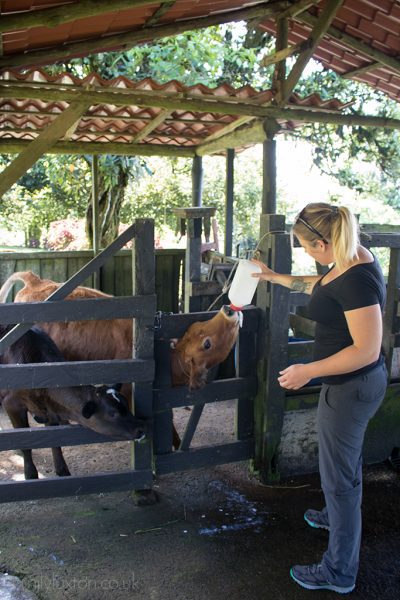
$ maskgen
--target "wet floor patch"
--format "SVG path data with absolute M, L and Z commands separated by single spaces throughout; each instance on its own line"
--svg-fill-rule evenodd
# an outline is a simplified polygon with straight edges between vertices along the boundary
M 208 487 L 209 494 L 218 497 L 217 509 L 211 513 L 200 515 L 203 521 L 198 531 L 200 535 L 207 536 L 215 536 L 223 533 L 236 532 L 244 530 L 252 529 L 256 532 L 260 532 L 266 521 L 268 513 L 262 506 L 262 508 L 255 502 L 250 500 L 242 493 L 230 487 L 223 482 L 217 480 L 210 483 Z

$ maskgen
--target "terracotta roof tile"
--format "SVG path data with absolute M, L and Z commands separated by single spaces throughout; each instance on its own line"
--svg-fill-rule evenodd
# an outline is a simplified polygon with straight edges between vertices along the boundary
M 176 81 L 160 84 L 149 78 L 136 82 L 120 77 L 110 80 L 101 79 L 97 74 L 91 74 L 84 78 L 80 79 L 68 73 L 49 75 L 43 70 L 34 70 L 23 73 L 10 71 L 2 73 L 0 79 L 21 84 L 50 87 L 58 86 L 78 88 L 89 84 L 105 91 L 112 89 L 140 90 L 166 93 L 188 97 L 218 98 L 253 103 L 260 105 L 268 102 L 272 97 L 271 90 L 258 91 L 247 85 L 237 89 L 228 84 L 222 84 L 214 88 L 209 88 L 201 84 L 187 87 Z M 70 140 L 89 142 L 111 142 L 131 143 L 137 134 L 163 110 L 158 107 L 143 107 L 132 105 L 119 106 L 100 103 L 91 106 L 81 118 Z M 208 136 L 236 120 L 238 116 L 215 113 L 176 109 L 170 111 L 164 120 L 139 143 L 146 144 L 162 144 L 176 146 L 193 147 L 205 140 Z M 68 103 L 60 101 L 46 101 L 35 99 L 0 99 L 0 139 L 32 139 L 59 114 L 65 109 Z M 335 111 L 343 109 L 346 105 L 334 99 L 323 99 L 317 93 L 301 99 L 296 93 L 291 95 L 290 104 L 322 110 L 331 110 Z M 297 125 L 294 121 L 280 120 L 282 130 L 290 129 Z

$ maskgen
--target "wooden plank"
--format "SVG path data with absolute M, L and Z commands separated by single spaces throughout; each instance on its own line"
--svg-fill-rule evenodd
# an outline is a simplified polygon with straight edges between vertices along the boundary
M 159 330 L 155 331 L 155 339 L 166 338 L 178 338 L 182 336 L 190 325 L 195 322 L 201 322 L 206 321 L 214 317 L 218 311 L 211 311 L 207 312 L 184 313 L 171 315 L 162 315 L 161 322 L 161 326 Z M 243 324 L 243 330 L 250 331 L 257 331 L 260 310 L 255 307 L 245 307 L 242 311 L 244 317 Z
M 75 477 L 50 478 L 34 480 L 11 482 L 0 482 L 0 502 L 11 502 L 42 499 L 46 498 L 70 496 L 78 496 L 86 494 L 122 491 L 137 489 L 147 489 L 151 487 L 153 478 L 151 470 L 139 470 L 135 471 L 108 473 L 99 473 L 95 475 L 90 475 Z
M 132 254 L 132 270 L 133 276 L 132 291 L 133 295 L 152 295 L 155 291 L 154 227 L 154 221 L 138 218 L 135 222 L 136 236 L 133 241 Z M 154 312 L 150 315 L 136 320 L 134 329 L 133 346 L 136 358 L 152 363 L 154 355 Z M 154 372 L 146 379 L 142 379 L 143 383 L 135 383 L 133 397 L 133 412 L 145 419 L 151 419 L 153 412 L 153 389 Z M 151 469 L 153 457 L 151 440 L 147 439 L 145 443 L 138 445 L 132 445 L 131 464 L 134 469 Z
M 154 374 L 154 361 L 150 359 L 126 359 L 124 360 L 84 361 L 77 361 L 15 365 L 0 365 L 0 379 L 2 389 L 36 389 L 52 387 L 56 388 L 82 385 L 107 383 L 111 381 L 124 382 L 133 382 L 152 381 Z
M 254 455 L 254 439 L 247 439 L 230 443 L 190 449 L 182 452 L 180 451 L 155 457 L 155 471 L 156 475 L 163 475 L 169 473 L 213 466 L 220 464 L 226 464 L 232 462 L 242 461 L 251 459 Z
M 164 407 L 164 411 L 154 412 L 153 439 L 153 450 L 155 454 L 162 454 L 171 452 L 173 443 L 172 429 L 173 425 L 173 415 L 172 410 Z M 155 363 L 156 368 L 154 382 L 154 387 L 160 390 L 171 388 L 171 374 L 170 345 L 169 340 L 157 340 L 154 347 Z
M 16 30 L 26 29 L 38 27 L 53 28 L 84 18 L 103 15 L 112 12 L 126 9 L 143 7 L 149 5 L 154 5 L 154 0 L 113 0 L 112 6 L 107 0 L 82 0 L 74 6 L 69 4 L 47 8 L 38 9 L 30 12 L 26 11 L 15 14 L 3 14 L 0 27 L 0 32 L 10 32 Z M 157 4 L 162 4 L 170 0 L 158 0 Z
M 2 171 L 0 182 L 0 198 L 18 180 L 27 170 L 63 136 L 70 127 L 75 124 L 82 114 L 91 104 L 83 100 L 78 100 L 73 103 L 58 116 L 35 139 L 29 143 L 29 146 Z
M 315 321 L 309 319 L 298 314 L 290 313 L 290 326 L 293 330 L 296 337 L 305 337 L 314 338 L 316 325 Z
M 311 58 L 317 45 L 328 29 L 336 14 L 344 0 L 327 0 L 309 37 L 304 44 L 304 49 L 298 57 L 289 74 L 283 86 L 284 93 L 281 98 L 283 102 L 287 101 L 298 82 L 304 69 Z
M 114 436 L 103 435 L 79 425 L 62 425 L 58 426 L 35 427 L 3 430 L 0 431 L 0 452 L 17 449 L 32 449 L 83 445 L 102 443 L 109 443 L 122 440 Z
M 387 297 L 383 320 L 383 346 L 385 354 L 386 364 L 390 380 L 393 354 L 394 342 L 393 334 L 397 333 L 396 328 L 398 304 L 397 298 L 400 285 L 400 249 L 391 248 L 388 280 L 387 287 Z
M 192 410 L 183 435 L 181 442 L 179 446 L 179 451 L 188 451 L 192 441 L 202 414 L 205 405 L 204 403 L 200 403 L 193 406 Z
M 163 123 L 168 116 L 170 116 L 173 111 L 169 110 L 161 110 L 157 116 L 156 116 L 135 135 L 134 134 L 131 140 L 131 143 L 137 143 L 141 141 L 148 135 L 156 129 L 159 125 Z
M 194 406 L 204 403 L 218 402 L 232 399 L 243 398 L 247 398 L 251 395 L 256 393 L 257 389 L 257 379 L 254 375 L 253 377 L 241 377 L 214 381 L 208 384 L 203 389 L 191 390 L 186 386 L 182 386 L 168 389 L 154 389 L 154 410 L 156 413 L 165 410 L 187 406 Z
M 119 319 L 149 316 L 150 307 L 154 309 L 155 315 L 156 299 L 155 295 L 141 296 L 116 297 L 108 299 L 101 299 L 64 300 L 44 302 L 22 303 L 11 303 L 0 305 L 0 322 L 3 324 L 43 322 L 63 322 L 87 320 Z
M 241 330 L 236 347 L 236 374 L 238 378 L 257 378 L 257 342 L 255 333 Z M 254 436 L 254 399 L 257 393 L 258 381 L 255 387 L 251 386 L 247 386 L 247 396 L 236 398 L 235 425 L 236 439 L 245 439 Z
M 310 296 L 311 295 L 300 292 L 291 292 L 290 295 L 290 305 L 291 307 L 306 306 L 310 300 Z
M 314 343 L 313 339 L 308 341 L 304 341 L 290 342 L 288 346 L 288 361 L 290 365 L 294 362 L 302 362 L 303 360 L 308 361 L 312 360 L 313 356 Z
M 217 295 L 221 293 L 222 287 L 220 283 L 216 281 L 195 281 L 191 282 L 187 282 L 186 286 L 190 296 L 193 297 L 200 297 L 206 295 Z

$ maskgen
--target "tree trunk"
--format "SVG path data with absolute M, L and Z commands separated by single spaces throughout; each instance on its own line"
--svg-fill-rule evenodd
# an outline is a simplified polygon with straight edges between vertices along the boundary
M 124 170 L 119 169 L 117 184 L 111 187 L 107 186 L 101 174 L 99 174 L 99 240 L 100 248 L 104 248 L 114 241 L 118 235 L 118 231 L 120 222 L 120 211 L 124 197 L 124 193 L 128 182 L 128 175 Z M 93 246 L 93 211 L 92 198 L 90 198 L 86 212 L 86 232 L 90 245 Z

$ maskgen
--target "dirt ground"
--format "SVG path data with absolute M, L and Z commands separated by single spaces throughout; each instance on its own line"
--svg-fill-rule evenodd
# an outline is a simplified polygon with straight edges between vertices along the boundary
M 129 492 L 92 495 L 0 505 L 0 573 L 8 573 L 21 579 L 26 590 L 34 592 L 39 600 L 129 600 L 137 598 L 148 600 L 295 600 L 339 597 L 332 592 L 310 592 L 299 587 L 288 577 L 291 564 L 317 562 L 326 546 L 328 532 L 310 529 L 302 518 L 308 507 L 321 508 L 322 498 L 318 475 L 304 476 L 282 481 L 275 487 L 261 485 L 249 472 L 247 463 L 237 463 L 160 477 L 154 484 L 160 500 L 155 506 L 136 507 Z M 349 597 L 355 600 L 394 600 L 400 598 L 400 474 L 390 470 L 385 463 L 364 468 L 363 532 L 360 571 L 356 589 Z M 127 468 L 129 452 L 125 443 L 65 449 L 65 456 L 73 474 Z M 194 441 L 196 445 L 226 441 L 233 436 L 233 412 L 231 403 L 208 406 L 201 428 Z M 0 475 L 2 479 L 22 479 L 22 459 L 15 452 L 0 454 Z M 53 473 L 49 450 L 35 452 L 36 462 L 42 477 Z M 177 415 L 178 428 L 182 429 L 189 412 L 182 410 Z M 7 427 L 5 416 L 0 414 L 0 426 Z

